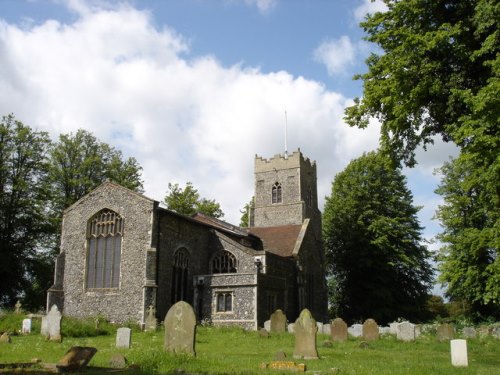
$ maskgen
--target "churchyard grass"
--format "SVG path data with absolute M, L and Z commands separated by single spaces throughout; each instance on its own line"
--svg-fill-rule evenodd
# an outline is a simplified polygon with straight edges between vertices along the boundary
M 263 370 L 259 368 L 259 364 L 272 362 L 277 352 L 282 351 L 288 355 L 286 359 L 305 364 L 309 373 L 336 374 L 423 374 L 470 374 L 489 375 L 500 374 L 500 340 L 491 337 L 468 340 L 469 368 L 456 368 L 451 366 L 449 342 L 439 342 L 432 336 L 422 336 L 414 342 L 398 342 L 393 336 L 383 336 L 380 340 L 368 343 L 368 347 L 360 348 L 361 339 L 350 338 L 347 342 L 333 342 L 331 347 L 323 346 L 323 342 L 330 338 L 326 335 L 318 335 L 318 346 L 319 360 L 294 360 L 292 356 L 294 345 L 294 335 L 286 333 L 273 334 L 268 338 L 260 337 L 258 333 L 235 328 L 218 328 L 201 326 L 197 328 L 196 345 L 196 358 L 183 355 L 177 356 L 163 352 L 164 332 L 160 330 L 156 332 L 132 332 L 132 343 L 130 349 L 116 349 L 114 335 L 79 337 L 64 337 L 62 343 L 47 342 L 35 329 L 31 334 L 12 336 L 12 344 L 0 344 L 0 363 L 27 362 L 37 357 L 47 363 L 56 363 L 71 346 L 93 346 L 99 350 L 90 363 L 91 367 L 109 367 L 108 361 L 113 354 L 119 352 L 127 357 L 129 364 L 137 364 L 140 370 L 129 370 L 133 374 L 172 373 L 181 368 L 187 373 L 222 374 L 279 374 L 294 373 L 289 371 Z M 95 369 L 84 373 L 104 373 Z

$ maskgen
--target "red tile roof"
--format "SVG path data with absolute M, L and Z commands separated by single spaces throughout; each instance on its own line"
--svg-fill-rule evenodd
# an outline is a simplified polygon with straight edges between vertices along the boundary
M 284 257 L 291 257 L 297 241 L 298 240 L 302 225 L 284 225 L 286 226 L 268 227 L 254 227 L 248 228 L 248 232 L 262 239 L 264 246 L 264 250 L 268 251 L 277 255 Z

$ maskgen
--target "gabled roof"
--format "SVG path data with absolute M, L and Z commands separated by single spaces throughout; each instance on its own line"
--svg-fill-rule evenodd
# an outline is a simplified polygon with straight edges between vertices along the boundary
M 194 220 L 208 225 L 216 229 L 218 229 L 235 234 L 242 237 L 247 237 L 248 233 L 240 227 L 236 226 L 215 218 L 199 212 L 190 217 Z
M 289 257 L 296 256 L 300 249 L 301 244 L 309 222 L 307 218 L 303 224 L 278 226 L 272 227 L 254 227 L 248 228 L 248 232 L 260 238 L 263 242 L 264 246 L 264 250 L 283 257 Z

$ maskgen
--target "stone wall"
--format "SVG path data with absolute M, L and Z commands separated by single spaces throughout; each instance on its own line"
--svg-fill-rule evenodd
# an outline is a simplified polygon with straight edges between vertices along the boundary
M 102 315 L 114 322 L 120 322 L 129 321 L 142 322 L 144 311 L 143 291 L 146 284 L 146 265 L 147 251 L 151 250 L 152 240 L 152 223 L 156 202 L 113 183 L 105 183 L 68 208 L 64 214 L 61 243 L 61 252 L 65 256 L 64 269 L 64 300 L 63 313 L 70 316 L 83 317 Z M 89 219 L 103 209 L 109 209 L 119 214 L 124 219 L 124 229 L 122 239 L 119 288 L 109 289 L 86 289 L 85 277 L 86 273 L 87 237 L 87 224 Z

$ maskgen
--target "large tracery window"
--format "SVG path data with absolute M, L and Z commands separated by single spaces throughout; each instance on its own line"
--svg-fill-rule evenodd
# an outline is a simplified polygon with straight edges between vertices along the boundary
M 272 203 L 281 203 L 282 201 L 282 189 L 281 184 L 280 184 L 277 182 L 273 185 L 272 190 Z
M 87 251 L 86 268 L 86 289 L 111 288 L 119 288 L 120 271 L 121 247 L 123 232 L 123 218 L 115 212 L 108 210 L 102 210 L 92 217 L 88 222 L 87 235 L 87 243 L 88 247 Z
M 237 264 L 236 259 L 234 255 L 227 251 L 220 251 L 215 254 L 212 260 L 212 273 L 216 274 L 221 273 L 237 273 Z
M 179 248 L 174 255 L 171 289 L 171 300 L 172 304 L 173 304 L 179 301 L 186 301 L 187 299 L 188 288 L 189 272 L 189 251 L 185 248 Z

